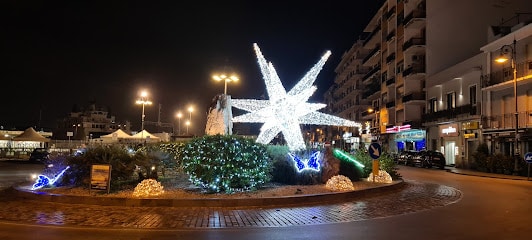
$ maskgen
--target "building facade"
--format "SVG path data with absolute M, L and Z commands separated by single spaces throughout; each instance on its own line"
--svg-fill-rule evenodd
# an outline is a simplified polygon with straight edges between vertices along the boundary
M 532 67 L 529 56 L 531 51 L 526 34 L 530 14 L 523 14 L 532 11 L 532 4 L 525 0 L 494 1 L 476 0 L 465 1 L 451 0 L 387 0 L 367 24 L 362 36 L 344 56 L 336 69 L 335 85 L 327 92 L 326 101 L 330 112 L 352 120 L 370 123 L 371 141 L 378 141 L 392 153 L 407 150 L 419 151 L 425 149 L 441 151 L 445 155 L 447 164 L 465 168 L 470 167 L 473 153 L 481 143 L 489 142 L 491 151 L 514 155 L 515 148 L 512 142 L 518 139 L 521 152 L 531 148 L 527 140 L 531 101 L 529 97 L 528 69 Z M 519 133 L 517 139 L 514 134 L 515 122 L 511 120 L 516 111 L 512 109 L 512 85 L 508 81 L 512 80 L 511 66 L 493 65 L 494 53 L 499 53 L 502 46 L 511 44 L 510 38 L 517 38 L 516 50 L 518 98 Z M 360 78 L 348 79 L 356 65 L 350 66 L 356 51 L 364 53 L 360 68 L 362 73 Z M 359 92 L 356 84 L 358 80 L 361 87 Z M 365 131 L 360 129 L 361 140 Z

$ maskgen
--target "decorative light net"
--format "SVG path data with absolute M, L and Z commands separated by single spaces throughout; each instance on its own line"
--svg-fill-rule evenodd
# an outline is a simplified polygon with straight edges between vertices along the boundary
M 133 194 L 134 197 L 147 197 L 158 196 L 164 193 L 163 186 L 157 181 L 153 179 L 145 179 L 135 187 Z
M 383 170 L 379 170 L 379 174 L 376 176 L 375 177 L 375 182 L 382 183 L 391 183 L 393 182 L 392 178 L 387 172 Z M 370 173 L 369 178 L 368 176 L 367 181 L 373 181 L 373 173 Z
M 347 177 L 342 175 L 338 175 L 330 178 L 326 183 L 326 188 L 333 191 L 350 191 L 355 190 L 352 181 Z

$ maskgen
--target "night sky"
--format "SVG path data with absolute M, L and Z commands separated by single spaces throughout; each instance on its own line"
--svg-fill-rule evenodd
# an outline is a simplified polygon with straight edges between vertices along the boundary
M 133 130 L 140 130 L 141 106 L 134 104 L 142 88 L 147 90 L 154 105 L 146 106 L 146 121 L 156 121 L 161 106 L 161 122 L 176 122 L 175 113 L 193 104 L 191 132 L 203 135 L 207 110 L 212 98 L 223 91 L 224 85 L 211 79 L 213 72 L 233 70 L 239 74 L 241 82 L 228 84 L 228 94 L 235 98 L 259 98 L 265 94 L 265 87 L 252 45 L 257 43 L 268 61 L 273 63 L 286 89 L 290 89 L 319 59 L 329 49 L 332 53 L 315 83 L 319 90 L 311 97 L 311 102 L 323 102 L 323 92 L 334 82 L 334 71 L 344 52 L 348 50 L 380 6 L 383 1 L 335 1 L 179 1 L 28 1 L 12 0 L 0 2 L 1 34 L 0 40 L 2 65 L 0 75 L 2 87 L 0 125 L 5 129 L 32 127 L 50 129 L 55 128 L 57 119 L 67 116 L 75 105 L 83 106 L 93 101 L 109 107 L 118 122 L 131 121 Z

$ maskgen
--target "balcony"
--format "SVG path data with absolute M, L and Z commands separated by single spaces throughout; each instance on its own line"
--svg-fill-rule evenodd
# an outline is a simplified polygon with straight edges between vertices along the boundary
M 410 47 L 415 46 L 422 46 L 426 45 L 426 39 L 424 38 L 411 38 L 404 43 L 402 48 L 404 52 L 405 51 L 408 50 Z
M 379 67 L 381 66 L 376 66 L 375 68 L 371 69 L 368 73 L 363 76 L 362 80 L 365 81 L 375 74 L 375 73 L 379 72 L 381 68 Z
M 380 52 L 380 46 L 376 46 L 363 60 L 362 63 L 365 64 L 370 59 L 376 55 L 376 54 Z
M 468 104 L 466 105 L 460 106 L 456 108 L 439 111 L 425 114 L 423 114 L 423 120 L 426 122 L 431 122 L 435 121 L 446 120 L 456 118 L 461 115 L 480 115 L 480 107 L 476 105 Z
M 423 64 L 415 64 L 405 69 L 402 73 L 403 77 L 407 77 L 410 75 L 421 74 L 425 74 L 425 65 Z
M 404 18 L 403 23 L 403 24 L 405 27 L 406 28 L 419 28 L 424 27 L 425 24 L 426 12 L 425 10 L 414 10 Z
M 373 39 L 377 36 L 379 36 L 380 35 L 376 33 L 379 33 L 381 31 L 381 27 L 380 25 L 376 27 L 368 36 L 364 41 L 363 46 L 366 47 L 368 46 L 372 39 Z M 377 42 L 380 40 L 375 41 Z
M 483 129 L 487 130 L 506 129 L 515 129 L 515 113 L 508 113 L 506 114 L 488 116 L 482 117 L 482 123 Z M 532 111 L 524 111 L 518 113 L 519 128 L 528 128 L 532 127 Z
M 411 102 L 414 101 L 421 101 L 423 105 L 424 103 L 425 105 L 425 93 L 423 92 L 414 92 L 416 93 L 411 93 L 402 97 L 402 102 L 405 103 Z
M 395 53 L 391 53 L 390 55 L 386 57 L 386 63 L 388 64 L 394 60 L 395 60 L 396 56 L 396 55 Z
M 492 86 L 503 83 L 513 82 L 513 71 L 511 67 L 508 67 L 498 71 L 494 71 L 488 74 L 481 76 L 481 82 L 482 88 L 484 88 Z M 528 70 L 528 62 L 520 62 L 516 64 L 517 70 L 516 77 L 519 78 L 532 74 L 532 70 Z
M 386 86 L 391 86 L 389 85 L 395 84 L 395 77 L 393 77 L 387 80 L 386 81 Z
M 396 35 L 395 30 L 391 32 L 386 36 L 386 41 L 388 41 L 392 40 L 395 36 Z
M 393 6 L 386 14 L 385 16 L 387 20 L 388 19 L 395 14 L 396 10 L 396 6 Z

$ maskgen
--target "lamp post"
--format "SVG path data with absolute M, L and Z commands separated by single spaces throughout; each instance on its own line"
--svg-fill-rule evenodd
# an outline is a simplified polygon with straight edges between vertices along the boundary
M 142 109 L 141 124 L 141 130 L 142 134 L 140 135 L 143 135 L 144 126 L 145 114 L 145 105 L 150 105 L 153 103 L 147 99 L 148 94 L 146 91 L 142 91 L 140 95 L 140 97 L 136 102 L 136 104 L 138 104 L 142 105 Z M 140 137 L 143 138 L 143 136 Z
M 76 137 L 78 134 L 78 127 L 79 127 L 82 125 L 78 123 L 79 124 L 73 124 L 73 127 L 75 127 L 74 138 L 75 140 L 76 138 Z
M 376 132 L 377 136 L 381 136 L 380 135 L 380 125 L 378 115 L 379 111 L 376 111 L 378 110 L 372 108 L 368 108 L 368 112 L 370 113 L 374 112 L 375 114 L 375 122 Z M 379 139 L 377 139 L 378 142 Z M 378 138 L 380 137 L 378 137 L 376 137 Z
M 213 75 L 212 78 L 217 81 L 224 81 L 224 95 L 227 95 L 227 83 L 230 82 L 235 82 L 239 80 L 238 76 L 237 76 L 233 74 L 229 75 L 229 76 L 225 74 L 220 74 L 218 75 Z
M 514 156 L 515 154 L 514 161 L 514 174 L 517 174 L 518 170 L 519 152 L 519 142 L 518 144 L 519 139 L 518 135 L 519 123 L 519 119 L 517 91 L 517 80 L 516 57 L 516 40 L 514 39 L 512 44 L 504 45 L 500 48 L 500 55 L 495 61 L 499 63 L 503 63 L 509 60 L 506 56 L 510 51 L 511 57 L 511 65 L 513 72 L 513 89 L 515 104 L 515 123 Z
M 187 136 L 189 133 L 189 125 L 192 123 L 190 121 L 186 121 L 186 128 Z
M 182 116 L 183 116 L 181 112 L 178 112 L 176 116 L 177 116 L 178 120 L 178 135 L 181 135 L 181 120 Z

